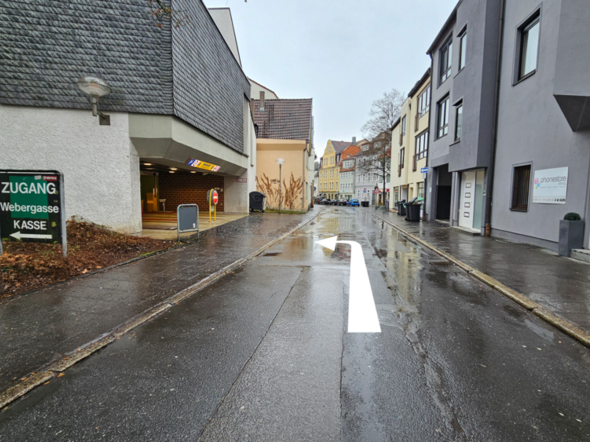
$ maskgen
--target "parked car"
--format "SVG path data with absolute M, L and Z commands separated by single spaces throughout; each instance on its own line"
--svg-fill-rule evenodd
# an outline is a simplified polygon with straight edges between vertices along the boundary
M 353 199 L 348 202 L 347 206 L 352 207 L 360 207 L 360 203 L 358 199 Z
M 318 204 L 325 205 L 329 200 L 326 198 L 321 198 L 318 202 Z
M 347 206 L 347 200 L 343 199 L 339 201 L 338 204 L 340 206 Z
M 331 205 L 337 206 L 338 205 L 338 201 L 339 200 L 335 199 L 331 201 Z

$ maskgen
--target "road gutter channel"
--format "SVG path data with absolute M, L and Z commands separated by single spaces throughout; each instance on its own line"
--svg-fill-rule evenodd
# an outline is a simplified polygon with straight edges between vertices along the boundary
M 392 223 L 379 215 L 367 212 L 383 221 L 395 229 L 411 241 L 419 244 L 431 250 L 460 268 L 470 275 L 499 292 L 553 326 L 567 334 L 578 341 L 586 347 L 590 348 L 590 335 L 581 329 L 574 323 L 559 317 L 541 305 L 532 300 L 525 295 L 514 290 L 486 274 L 478 270 L 471 267 L 449 254 Z
M 35 388 L 48 382 L 52 379 L 61 375 L 67 369 L 113 342 L 135 328 L 145 323 L 211 284 L 245 263 L 261 254 L 266 250 L 288 237 L 317 218 L 323 210 L 320 210 L 316 215 L 298 225 L 290 231 L 271 241 L 253 253 L 232 263 L 185 289 L 141 313 L 94 340 L 81 346 L 58 361 L 43 366 L 38 370 L 23 377 L 17 382 L 0 393 L 0 411 L 10 404 Z

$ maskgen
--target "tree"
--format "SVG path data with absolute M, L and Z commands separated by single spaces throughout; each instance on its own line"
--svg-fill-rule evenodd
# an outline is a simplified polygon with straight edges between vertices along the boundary
M 370 118 L 360 129 L 366 137 L 370 139 L 375 138 L 384 132 L 388 133 L 388 142 L 391 138 L 391 129 L 396 120 L 400 117 L 401 109 L 404 99 L 404 94 L 394 88 L 390 92 L 384 93 L 382 98 L 375 100 L 372 104 L 369 114 Z
M 366 137 L 371 140 L 368 148 L 357 155 L 356 167 L 357 173 L 368 173 L 378 177 L 382 182 L 383 203 L 387 194 L 386 183 L 391 174 L 391 134 L 394 123 L 400 118 L 401 110 L 404 100 L 404 94 L 394 88 L 390 92 L 384 93 L 382 97 L 373 102 L 369 113 L 370 119 L 362 126 L 361 130 Z
M 391 130 L 387 130 L 382 132 L 376 137 L 370 141 L 367 149 L 362 151 L 355 156 L 356 162 L 356 173 L 371 174 L 377 177 L 378 181 L 382 181 L 382 188 L 383 204 L 387 194 L 386 183 L 390 177 L 391 171 Z

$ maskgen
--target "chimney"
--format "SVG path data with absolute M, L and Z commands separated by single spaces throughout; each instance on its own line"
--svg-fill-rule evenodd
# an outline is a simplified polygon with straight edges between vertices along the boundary
M 260 110 L 262 113 L 265 109 L 265 93 L 264 91 L 260 91 Z
M 352 145 L 355 145 L 356 143 L 356 137 L 352 137 Z

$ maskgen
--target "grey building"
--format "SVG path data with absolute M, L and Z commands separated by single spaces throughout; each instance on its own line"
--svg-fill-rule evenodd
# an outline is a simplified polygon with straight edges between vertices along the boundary
M 110 2 L 102 0 L 77 0 L 60 9 L 56 3 L 40 0 L 7 0 L 0 5 L 0 50 L 2 61 L 0 65 L 0 155 L 3 167 L 14 169 L 49 169 L 63 171 L 66 181 L 66 215 L 76 215 L 123 232 L 138 232 L 142 226 L 142 211 L 171 210 L 184 203 L 206 204 L 206 191 L 212 187 L 220 189 L 219 211 L 248 212 L 248 190 L 254 190 L 256 142 L 250 107 L 250 82 L 202 1 L 174 0 L 174 8 L 190 16 L 178 29 L 167 20 L 157 23 L 151 13 L 150 3 L 145 0 Z M 100 98 L 97 110 L 110 116 L 110 125 L 103 125 L 107 119 L 93 117 L 89 97 L 76 87 L 77 80 L 85 76 L 99 77 L 110 85 L 110 93 Z
M 496 153 L 491 220 L 492 235 L 539 245 L 556 250 L 559 232 L 559 221 L 568 212 L 577 212 L 587 221 L 589 216 L 590 136 L 590 5 L 587 0 L 506 0 L 501 64 L 499 106 Z M 589 229 L 587 223 L 583 247 L 588 248 Z
M 427 179 L 426 212 L 429 220 L 448 220 L 450 224 L 475 232 L 484 232 L 487 206 L 486 197 L 489 192 L 489 172 L 491 168 L 494 139 L 494 100 L 496 93 L 496 78 L 501 0 L 462 0 L 454 9 L 428 51 L 432 59 L 432 92 L 430 118 L 430 146 L 428 156 L 429 173 Z

